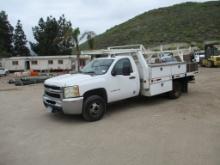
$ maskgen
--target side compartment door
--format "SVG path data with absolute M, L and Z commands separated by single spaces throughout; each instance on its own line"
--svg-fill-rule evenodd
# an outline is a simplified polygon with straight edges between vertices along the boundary
M 110 102 L 115 101 L 116 101 L 128 98 L 135 96 L 139 94 L 139 86 L 138 88 L 139 83 L 139 79 L 137 75 L 137 71 L 134 71 L 134 69 L 131 64 L 130 59 L 126 58 L 122 58 L 124 59 L 120 59 L 115 65 L 112 70 L 111 84 L 109 88 L 110 88 L 110 92 L 109 90 L 111 100 L 109 100 Z
M 160 94 L 165 93 L 172 90 L 172 81 L 171 66 L 153 66 L 155 67 L 151 67 L 151 75 L 150 86 L 149 95 L 147 96 L 152 96 Z

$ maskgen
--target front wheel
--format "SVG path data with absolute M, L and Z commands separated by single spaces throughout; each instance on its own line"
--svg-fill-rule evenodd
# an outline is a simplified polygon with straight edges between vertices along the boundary
M 174 99 L 176 99 L 180 97 L 182 93 L 182 83 L 178 81 L 174 81 L 173 84 L 173 90 L 168 93 L 169 97 L 169 98 Z
M 106 101 L 101 97 L 97 95 L 92 95 L 94 96 L 90 96 L 86 98 L 83 104 L 83 111 L 82 115 L 85 120 L 90 121 L 95 121 L 99 120 L 104 116 L 106 109 Z

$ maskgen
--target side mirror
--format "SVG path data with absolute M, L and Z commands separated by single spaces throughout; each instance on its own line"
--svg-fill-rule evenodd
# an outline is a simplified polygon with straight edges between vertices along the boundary
M 114 68 L 111 73 L 113 75 L 111 76 L 116 76 L 116 72 Z

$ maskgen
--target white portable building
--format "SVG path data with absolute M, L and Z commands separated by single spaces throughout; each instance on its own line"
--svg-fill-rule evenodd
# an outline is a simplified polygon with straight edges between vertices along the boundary
M 58 56 L 38 56 L 18 57 L 2 58 L 1 63 L 2 66 L 10 71 L 15 71 L 34 70 L 40 71 L 51 70 L 76 70 L 77 66 L 77 59 L 75 55 L 62 55 Z M 90 56 L 82 55 L 80 57 L 80 67 L 82 67 L 86 65 L 90 60 Z

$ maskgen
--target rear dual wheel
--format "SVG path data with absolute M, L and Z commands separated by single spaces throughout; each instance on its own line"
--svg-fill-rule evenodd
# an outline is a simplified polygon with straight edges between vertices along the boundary
M 179 81 L 174 81 L 173 84 L 173 90 L 168 93 L 169 97 L 169 98 L 174 99 L 176 99 L 180 97 L 182 93 L 182 83 Z

